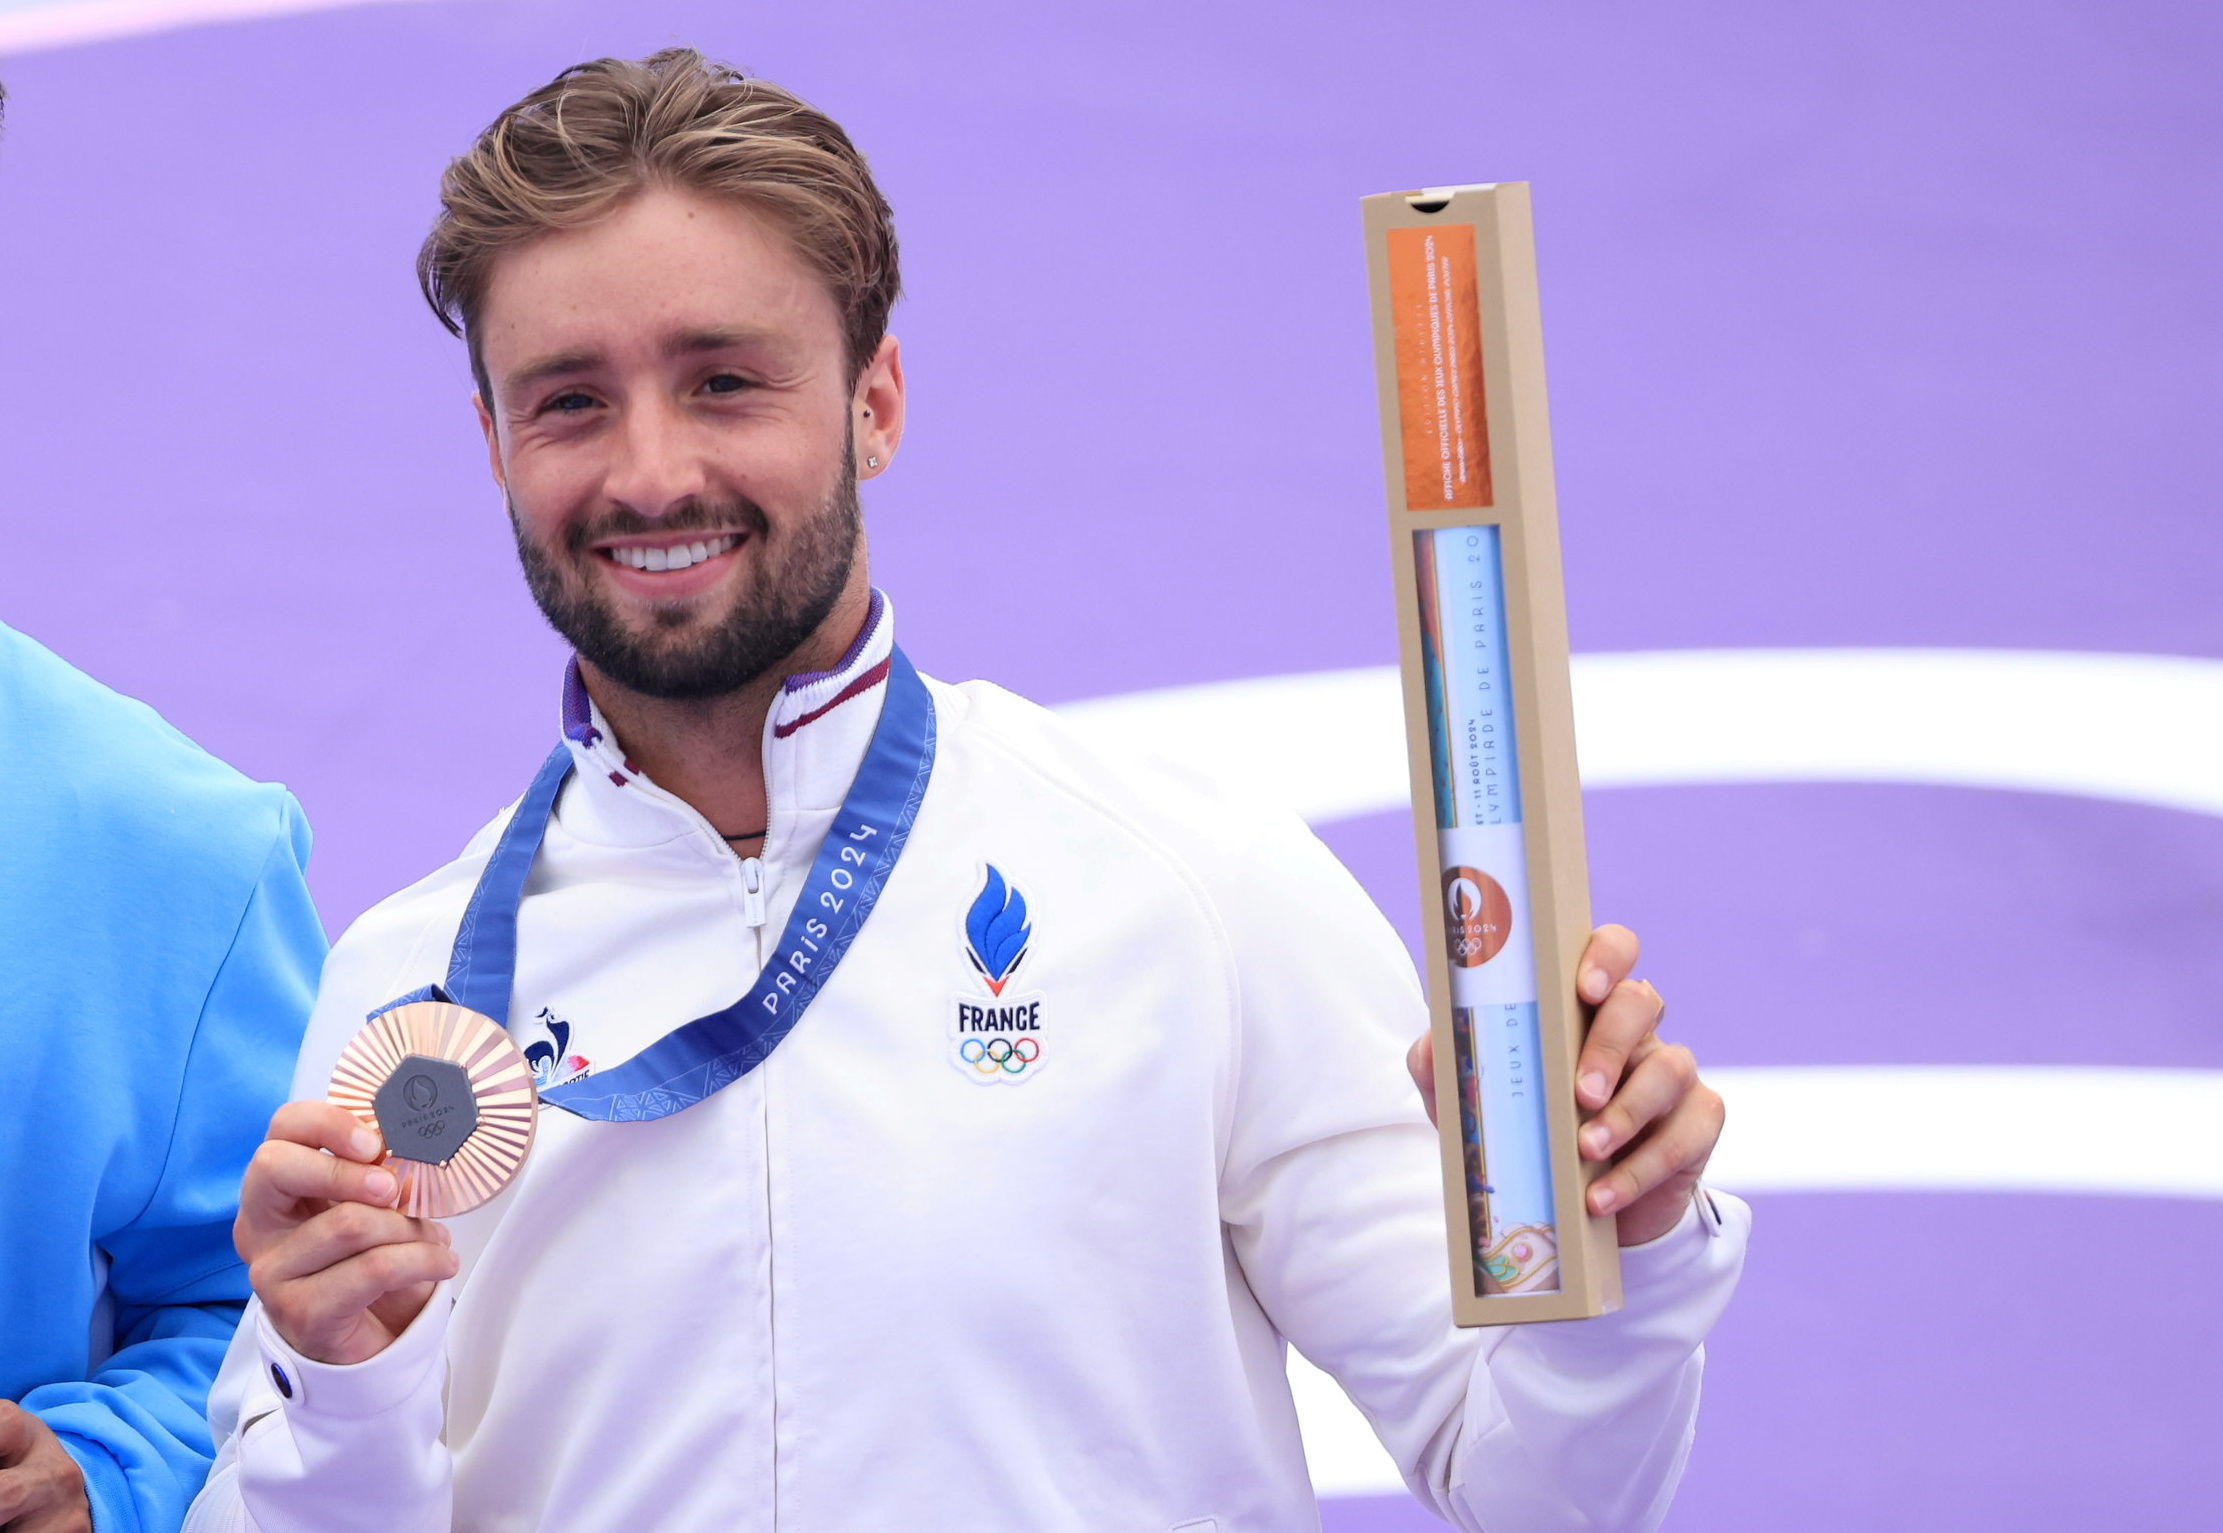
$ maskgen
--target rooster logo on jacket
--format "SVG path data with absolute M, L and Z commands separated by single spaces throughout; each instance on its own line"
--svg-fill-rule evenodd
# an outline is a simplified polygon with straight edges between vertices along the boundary
M 534 1074 L 536 1089 L 545 1090 L 588 1073 L 592 1068 L 586 1056 L 570 1052 L 572 1025 L 545 1006 L 520 1030 L 524 1039 L 523 1054 Z

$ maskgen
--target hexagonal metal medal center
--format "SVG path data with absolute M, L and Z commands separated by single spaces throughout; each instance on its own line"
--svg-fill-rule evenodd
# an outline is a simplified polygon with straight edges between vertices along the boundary
M 467 1074 L 459 1065 L 447 1060 L 412 1054 L 405 1057 L 373 1097 L 374 1112 L 387 1147 L 395 1156 L 430 1164 L 444 1164 L 454 1156 L 478 1124 L 478 1109 Z

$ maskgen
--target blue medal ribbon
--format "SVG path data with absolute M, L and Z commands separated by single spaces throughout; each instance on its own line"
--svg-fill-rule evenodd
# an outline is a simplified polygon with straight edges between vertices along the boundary
M 759 1065 L 791 1031 L 838 965 L 869 916 L 907 841 L 929 781 L 936 749 L 936 724 L 931 696 L 900 648 L 890 654 L 883 709 L 861 765 L 811 868 L 776 947 L 748 992 L 731 1006 L 675 1028 L 628 1061 L 542 1092 L 540 1100 L 589 1120 L 639 1121 L 664 1117 L 694 1105 Z M 444 986 L 427 987 L 385 1007 L 420 999 L 442 999 L 506 1022 L 514 984 L 518 915 L 523 889 L 574 761 L 568 746 L 558 746 L 539 771 L 490 855 L 458 929 Z

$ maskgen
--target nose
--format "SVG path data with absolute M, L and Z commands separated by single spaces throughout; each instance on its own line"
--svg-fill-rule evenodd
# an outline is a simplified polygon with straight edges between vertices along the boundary
M 704 496 L 709 487 L 707 465 L 684 413 L 668 398 L 651 397 L 627 401 L 605 476 L 604 491 L 609 498 L 649 518 L 659 517 Z

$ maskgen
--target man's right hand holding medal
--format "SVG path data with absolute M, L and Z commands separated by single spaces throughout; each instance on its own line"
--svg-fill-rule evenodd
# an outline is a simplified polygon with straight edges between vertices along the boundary
M 394 1207 L 400 1186 L 393 1172 L 376 1164 L 384 1150 L 379 1135 L 346 1110 L 328 1102 L 303 1099 L 280 1107 L 246 1171 L 234 1233 L 235 1247 L 248 1266 L 252 1287 L 278 1336 L 304 1357 L 333 1365 L 357 1364 L 383 1351 L 420 1313 L 438 1282 L 454 1277 L 460 1268 L 445 1228 L 435 1220 L 410 1218 Z

